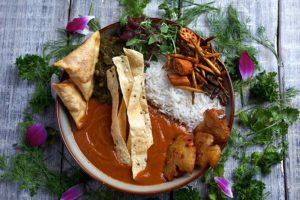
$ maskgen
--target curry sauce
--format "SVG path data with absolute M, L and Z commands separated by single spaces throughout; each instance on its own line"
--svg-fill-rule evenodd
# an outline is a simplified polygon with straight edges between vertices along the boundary
M 149 111 L 151 120 L 153 137 L 154 143 L 148 150 L 147 166 L 145 170 L 139 173 L 134 181 L 132 177 L 131 167 L 122 164 L 118 161 L 114 151 L 114 143 L 110 132 L 111 122 L 111 105 L 102 104 L 93 99 L 88 102 L 88 107 L 87 116 L 83 128 L 79 130 L 75 128 L 73 131 L 75 139 L 79 147 L 88 160 L 100 170 L 109 176 L 118 180 L 129 183 L 140 185 L 150 185 L 162 183 L 165 181 L 163 175 L 163 170 L 165 163 L 166 156 L 168 145 L 180 134 L 187 132 L 185 128 L 178 123 L 170 119 L 166 116 L 160 113 L 156 107 L 149 106 Z

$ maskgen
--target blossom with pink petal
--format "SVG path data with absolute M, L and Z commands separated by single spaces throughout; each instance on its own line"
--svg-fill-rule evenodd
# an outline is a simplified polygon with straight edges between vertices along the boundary
M 255 65 L 253 61 L 251 59 L 247 53 L 248 52 L 242 52 L 240 56 L 239 65 L 239 70 L 243 80 L 245 81 L 251 78 L 255 70 Z
M 84 194 L 84 188 L 82 184 L 78 184 L 78 185 L 73 186 L 63 193 L 60 199 L 61 200 L 74 200 L 80 197 Z
M 75 18 L 67 24 L 66 29 L 68 32 L 73 33 L 79 33 L 85 35 L 87 35 L 89 32 L 88 25 L 89 21 L 95 18 L 94 16 L 81 16 L 77 18 Z
M 227 196 L 231 198 L 233 198 L 233 194 L 231 189 L 231 185 L 230 181 L 222 177 L 220 177 L 216 176 L 215 178 L 214 176 L 214 179 L 218 186 L 222 192 L 223 193 Z

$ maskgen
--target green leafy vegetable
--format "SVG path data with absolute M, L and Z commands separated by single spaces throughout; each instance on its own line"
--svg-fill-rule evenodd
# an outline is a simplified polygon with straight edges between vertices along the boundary
M 183 188 L 182 188 L 176 191 L 175 190 L 175 195 L 174 199 L 177 200 L 200 200 L 201 198 L 199 193 L 196 188 L 191 187 L 193 186 L 188 186 Z
M 277 73 L 276 72 L 272 72 L 266 73 L 265 71 L 260 73 L 256 76 L 256 77 L 255 81 L 253 85 L 250 89 L 250 94 L 256 99 L 261 101 L 265 101 L 274 102 L 278 100 L 279 96 L 279 89 L 278 91 L 279 86 L 276 80 Z
M 234 196 L 236 199 L 243 200 L 249 200 L 247 199 L 256 200 L 262 200 L 266 198 L 270 193 L 266 192 L 264 192 L 265 188 L 266 188 L 265 185 L 266 184 L 261 181 L 254 178 L 257 172 L 257 169 L 247 164 L 247 160 L 249 163 L 249 159 L 245 159 L 242 165 L 235 169 L 233 179 L 234 183 L 233 187 L 234 191 Z
M 124 10 L 121 16 L 120 21 L 122 25 L 125 25 L 127 22 L 127 18 L 128 16 L 135 17 L 139 17 L 143 15 L 143 12 L 145 8 L 150 1 L 151 0 L 120 0 L 120 4 L 124 7 Z

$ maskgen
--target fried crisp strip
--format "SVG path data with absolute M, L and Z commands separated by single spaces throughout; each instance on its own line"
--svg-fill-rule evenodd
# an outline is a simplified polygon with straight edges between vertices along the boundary
M 123 98 L 127 107 L 128 107 L 128 104 L 132 88 L 133 82 L 133 77 L 131 71 L 131 70 L 128 59 L 126 56 L 117 56 L 119 57 L 115 57 L 112 59 L 117 69 L 120 85 L 123 96 Z
M 82 127 L 83 123 L 83 119 L 85 115 L 86 111 L 87 105 L 79 91 L 71 80 L 67 80 L 59 84 L 53 83 L 52 86 L 65 105 L 69 111 L 74 120 L 76 125 L 79 129 Z
M 72 81 L 75 83 L 82 93 L 86 101 L 88 101 L 92 95 L 94 84 L 93 80 L 93 76 L 96 64 L 98 60 L 99 51 L 100 45 L 100 35 L 99 31 L 97 31 L 89 37 L 85 42 L 72 52 L 61 60 L 57 61 L 53 66 L 59 67 L 65 70 L 69 75 Z
M 144 61 L 143 54 L 137 51 L 130 49 L 128 49 L 124 48 L 125 55 L 129 58 L 128 59 L 133 77 L 139 76 L 139 75 L 143 77 L 144 81 L 142 83 L 142 92 L 139 100 L 140 102 L 144 117 L 144 122 L 145 120 L 147 138 L 149 139 L 149 143 L 152 145 L 153 144 L 152 129 L 150 117 L 148 109 L 147 98 L 146 100 L 145 82 L 144 65 Z M 131 136 L 129 134 L 129 138 L 128 142 L 130 143 L 130 138 Z
M 134 82 L 130 99 L 127 109 L 128 119 L 130 127 L 131 147 L 131 152 L 132 168 L 133 178 L 135 179 L 138 173 L 142 171 L 146 168 L 147 162 L 147 152 L 148 148 L 152 145 L 152 137 L 150 138 L 146 133 L 146 129 L 145 120 L 141 104 L 139 99 L 142 94 L 142 86 L 145 78 L 141 75 L 137 75 L 139 76 L 134 77 Z
M 126 136 L 127 122 L 127 120 L 126 105 L 124 100 L 122 97 L 122 101 L 118 112 L 118 118 L 120 130 L 122 136 L 124 140 L 125 142 L 127 138 Z M 130 153 L 130 150 L 129 151 Z
M 113 67 L 106 71 L 107 79 L 107 85 L 112 97 L 112 119 L 111 132 L 113 140 L 115 145 L 115 149 L 118 160 L 122 163 L 130 166 L 131 164 L 130 154 L 129 154 L 125 141 L 122 136 L 121 134 L 119 122 L 118 118 L 119 96 L 119 85 L 116 72 L 115 67 Z

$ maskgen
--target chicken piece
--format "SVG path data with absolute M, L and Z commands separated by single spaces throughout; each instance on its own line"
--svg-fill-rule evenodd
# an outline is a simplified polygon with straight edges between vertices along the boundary
M 194 136 L 195 141 L 196 151 L 196 164 L 200 166 L 201 169 L 205 169 L 209 166 L 213 166 L 212 167 L 216 166 L 221 156 L 221 149 L 219 145 L 213 145 L 214 141 L 214 137 L 211 134 L 204 132 L 199 131 L 195 133 L 195 138 Z
M 191 134 L 182 134 L 178 136 L 177 137 L 173 143 L 169 145 L 167 153 L 166 162 L 164 169 L 164 174 L 165 178 L 169 181 L 171 181 L 176 177 L 186 172 L 190 173 L 193 171 L 195 163 L 196 155 L 196 149 L 193 142 L 193 135 Z
M 221 118 L 219 117 L 224 114 L 224 110 L 210 109 L 209 109 L 204 112 L 204 121 L 201 123 L 196 127 L 195 132 L 205 132 L 209 133 L 214 136 L 214 142 L 220 145 L 226 143 L 230 135 L 230 131 L 228 125 L 228 120 L 225 116 Z
M 171 73 L 167 74 L 167 75 L 170 82 L 173 86 L 191 86 L 190 82 L 187 76 L 181 76 L 174 73 Z
M 192 62 L 191 62 L 187 60 L 176 58 L 174 58 L 173 61 L 173 67 L 176 72 L 180 75 L 185 76 L 191 74 L 193 71 L 193 66 Z

